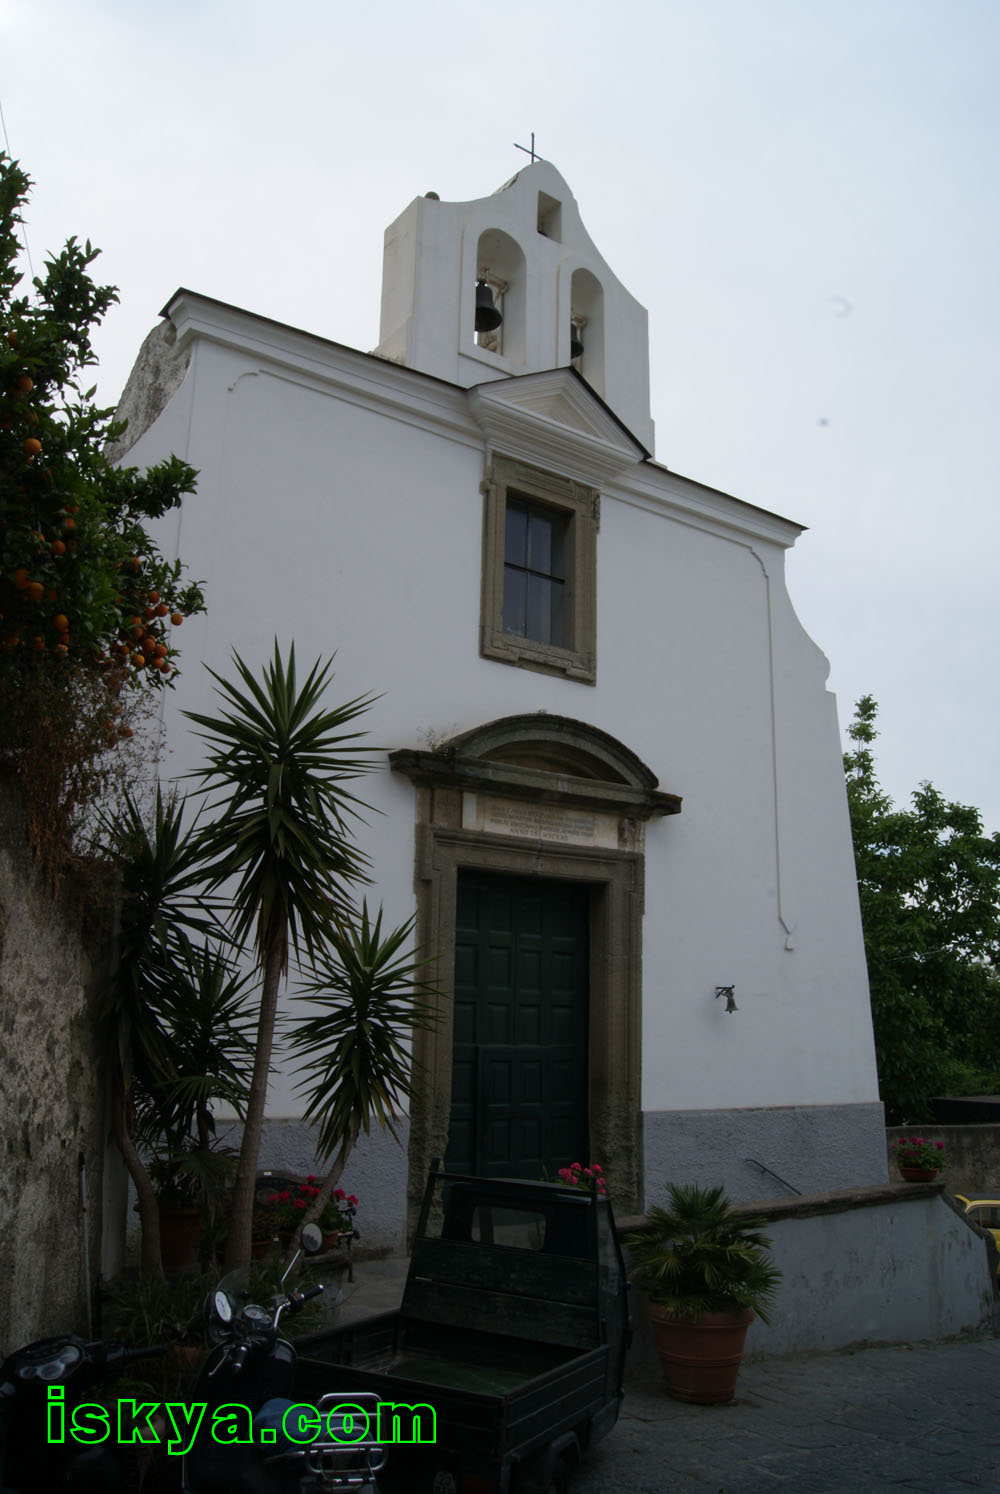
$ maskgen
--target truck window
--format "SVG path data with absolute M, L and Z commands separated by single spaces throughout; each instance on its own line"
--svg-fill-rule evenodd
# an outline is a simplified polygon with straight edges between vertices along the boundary
M 471 1239 L 477 1243 L 500 1245 L 529 1250 L 542 1250 L 545 1244 L 546 1220 L 543 1212 L 520 1210 L 493 1203 L 479 1203 L 474 1207 L 471 1225 Z

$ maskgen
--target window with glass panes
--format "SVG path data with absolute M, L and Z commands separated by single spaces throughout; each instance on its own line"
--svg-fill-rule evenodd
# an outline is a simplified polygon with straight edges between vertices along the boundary
M 529 503 L 516 496 L 508 495 L 506 507 L 502 617 L 502 628 L 505 633 L 560 647 L 565 644 L 566 538 L 567 519 L 565 514 Z
M 596 569 L 600 503 L 597 490 L 576 480 L 541 469 L 514 458 L 494 454 L 488 459 L 483 487 L 485 506 L 480 645 L 483 657 L 592 684 L 596 682 Z

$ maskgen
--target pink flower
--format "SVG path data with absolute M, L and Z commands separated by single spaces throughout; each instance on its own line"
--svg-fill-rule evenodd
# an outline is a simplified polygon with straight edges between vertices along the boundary
M 358 1207 L 358 1201 L 357 1197 L 353 1195 L 349 1195 L 347 1198 L 347 1202 L 349 1206 L 354 1207 Z
M 301 1198 L 297 1198 L 292 1202 L 294 1207 L 299 1210 L 304 1210 L 307 1208 L 307 1204 L 305 1200 Z
M 581 1165 L 578 1161 L 571 1164 L 572 1170 L 578 1173 L 582 1171 Z

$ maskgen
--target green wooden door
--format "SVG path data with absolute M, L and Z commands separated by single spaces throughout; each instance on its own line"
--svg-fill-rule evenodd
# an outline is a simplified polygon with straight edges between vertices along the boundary
M 457 896 L 454 1036 L 451 1121 L 447 1163 L 452 1169 L 484 1175 L 537 1178 L 575 1160 L 587 1161 L 588 889 L 578 884 L 469 872 L 459 872 Z

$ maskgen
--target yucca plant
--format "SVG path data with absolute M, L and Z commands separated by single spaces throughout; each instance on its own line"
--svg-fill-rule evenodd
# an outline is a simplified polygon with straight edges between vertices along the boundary
M 765 1324 L 781 1275 L 766 1252 L 772 1240 L 761 1232 L 765 1220 L 745 1217 L 734 1209 L 721 1186 L 707 1189 L 689 1183 L 669 1186 L 669 1205 L 650 1208 L 645 1226 L 625 1238 L 636 1284 L 642 1287 L 650 1301 L 678 1317 L 694 1319 L 706 1313 L 741 1312 L 750 1308 Z
M 164 800 L 158 789 L 153 814 L 148 822 L 135 800 L 127 796 L 120 819 L 103 825 L 109 852 L 120 876 L 119 934 L 115 967 L 98 995 L 94 1022 L 98 1050 L 109 1071 L 113 1133 L 136 1189 L 142 1234 L 142 1269 L 147 1275 L 160 1273 L 159 1218 L 155 1190 L 137 1145 L 150 1139 L 142 1124 L 142 1100 L 176 1080 L 179 1067 L 169 1019 L 175 996 L 172 971 L 191 954 L 190 936 L 218 931 L 211 904 L 198 894 L 201 875 L 197 825 L 184 826 L 184 803 Z
M 397 1139 L 398 1104 L 412 1095 L 416 1078 L 407 1040 L 413 1029 L 430 1027 L 439 1019 L 435 1008 L 436 988 L 425 976 L 430 961 L 407 951 L 415 920 L 411 919 L 383 936 L 381 907 L 373 922 L 365 899 L 359 920 L 342 919 L 330 929 L 327 941 L 314 959 L 312 979 L 304 983 L 299 1001 L 307 1001 L 313 1014 L 297 1022 L 288 1045 L 299 1057 L 302 1077 L 298 1087 L 307 1097 L 306 1119 L 319 1124 L 318 1156 L 331 1166 L 305 1220 L 316 1219 L 334 1189 L 360 1133 L 378 1124 Z
M 374 768 L 373 751 L 357 745 L 362 734 L 350 728 L 373 704 L 373 696 L 359 697 L 331 710 L 322 704 L 333 661 L 316 661 L 302 685 L 297 681 L 294 644 L 285 661 L 275 640 L 273 659 L 259 680 L 235 651 L 236 683 L 211 672 L 227 710 L 215 717 L 186 711 L 208 746 L 206 765 L 191 776 L 201 779 L 212 819 L 203 832 L 206 884 L 213 890 L 234 879 L 229 933 L 240 947 L 252 940 L 262 978 L 254 1063 L 234 1193 L 225 1269 L 249 1266 L 254 1192 L 274 1035 L 279 984 L 287 972 L 290 948 L 311 958 L 322 946 L 332 919 L 351 912 L 350 885 L 366 881 L 367 859 L 351 839 L 350 819 L 366 808 L 345 785 Z

